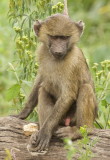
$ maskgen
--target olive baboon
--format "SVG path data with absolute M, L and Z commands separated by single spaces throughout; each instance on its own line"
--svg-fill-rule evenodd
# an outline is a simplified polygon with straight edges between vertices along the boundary
M 36 21 L 34 28 L 35 32 L 39 39 L 42 43 L 40 47 L 37 52 L 39 57 L 39 69 L 37 77 L 35 84 L 23 111 L 18 115 L 19 118 L 24 119 L 33 111 L 34 107 L 38 104 L 38 113 L 40 126 L 40 130 L 38 134 L 34 134 L 31 138 L 31 145 L 35 147 L 36 152 L 41 152 L 47 149 L 52 135 L 56 132 L 57 136 L 62 137 L 71 137 L 72 139 L 76 138 L 80 136 L 78 128 L 81 126 L 86 125 L 91 128 L 93 126 L 93 122 L 95 118 L 97 109 L 96 99 L 94 91 L 94 87 L 93 83 L 87 63 L 82 52 L 76 45 L 79 40 L 84 28 L 84 23 L 81 21 L 77 22 L 73 22 L 66 14 L 56 14 L 49 17 L 43 22 Z M 56 128 L 61 125 L 65 127 Z

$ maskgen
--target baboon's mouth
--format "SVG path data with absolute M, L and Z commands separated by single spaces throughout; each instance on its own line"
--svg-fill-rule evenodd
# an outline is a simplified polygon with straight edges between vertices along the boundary
M 65 54 L 51 54 L 57 59 L 63 59 L 65 56 Z

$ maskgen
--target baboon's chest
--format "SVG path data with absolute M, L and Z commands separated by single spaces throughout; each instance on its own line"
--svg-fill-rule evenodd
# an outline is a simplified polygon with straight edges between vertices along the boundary
M 68 91 L 68 93 L 71 92 L 75 92 L 76 95 L 77 89 L 77 75 L 75 73 L 74 69 L 72 65 L 72 64 L 71 60 L 68 66 L 68 63 L 62 63 L 64 62 L 59 63 L 55 63 L 50 61 L 48 62 L 47 60 L 47 63 L 42 63 L 43 66 L 40 68 L 43 69 L 42 72 L 44 78 L 43 79 L 43 85 L 47 91 L 48 92 L 50 93 L 57 98 L 58 97 L 65 92 Z
M 67 75 L 64 71 L 64 74 L 62 71 L 62 74 L 53 72 L 46 76 L 46 74 L 44 79 L 43 86 L 45 87 L 46 91 L 53 95 L 53 96 L 57 98 L 61 96 L 61 94 L 68 92 L 68 95 L 70 91 L 71 93 L 69 94 L 77 94 L 77 88 L 78 90 L 77 82 L 76 78 L 71 75 L 71 73 L 69 74 L 68 72 Z
M 62 82 L 64 85 L 63 76 L 62 78 L 57 74 L 56 76 L 53 72 L 53 74 L 49 74 L 48 76 L 45 76 L 43 84 L 47 92 L 48 92 L 57 98 L 58 97 L 61 95 L 62 89 Z

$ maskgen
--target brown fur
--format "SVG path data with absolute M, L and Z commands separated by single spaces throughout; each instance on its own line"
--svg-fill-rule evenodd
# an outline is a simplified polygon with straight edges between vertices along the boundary
M 35 82 L 35 86 L 25 107 L 23 111 L 19 114 L 19 118 L 25 119 L 36 105 L 38 102 L 38 112 L 40 127 L 39 135 L 35 134 L 31 139 L 31 145 L 36 147 L 36 153 L 46 149 L 48 146 L 52 135 L 59 125 L 65 125 L 64 120 L 68 118 L 71 118 L 70 126 L 61 128 L 59 128 L 56 133 L 59 137 L 70 136 L 72 139 L 80 137 L 78 129 L 81 126 L 86 125 L 89 127 L 93 127 L 93 122 L 95 118 L 96 114 L 95 112 L 96 108 L 96 100 L 94 92 L 94 87 L 88 67 L 86 61 L 82 52 L 76 45 L 79 40 L 83 30 L 83 25 L 82 21 L 76 23 L 71 21 L 70 18 L 65 15 L 57 14 L 50 17 L 46 21 L 39 23 L 37 21 L 34 27 L 35 31 L 39 38 L 42 43 L 38 51 L 39 62 L 39 66 L 38 77 L 37 82 Z M 60 57 L 64 54 L 63 58 Z
M 79 41 L 80 37 L 80 35 L 82 31 L 80 32 L 81 29 L 78 26 L 77 28 L 77 23 L 73 22 L 68 16 L 60 14 L 56 14 L 54 15 L 53 15 L 48 18 L 43 22 L 42 21 L 42 25 L 39 32 L 39 38 L 41 42 L 45 42 L 46 43 L 48 42 L 47 38 L 47 34 L 50 35 L 54 36 L 56 35 L 63 36 L 61 35 L 66 36 L 71 36 L 72 42 L 75 43 Z

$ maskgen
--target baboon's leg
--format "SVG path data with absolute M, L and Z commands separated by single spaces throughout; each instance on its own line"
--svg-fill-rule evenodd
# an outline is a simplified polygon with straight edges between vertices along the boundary
M 79 127 L 82 126 L 87 125 L 88 128 L 92 128 L 93 126 L 93 122 L 95 118 L 96 103 L 95 96 L 93 90 L 93 89 L 90 84 L 85 84 L 80 88 L 78 97 L 77 101 L 76 118 L 76 126 L 72 127 L 68 126 L 69 127 L 64 127 L 60 129 L 57 130 L 56 133 L 59 137 L 70 137 L 72 139 L 80 138 L 81 136 L 80 132 L 79 131 Z
M 54 101 L 52 96 L 47 93 L 44 88 L 40 88 L 39 92 L 38 103 L 38 113 L 40 128 L 41 128 L 44 123 L 49 116 L 49 114 L 50 116 L 53 109 L 54 105 Z
M 91 128 L 92 126 L 93 128 L 93 123 L 95 118 L 96 112 L 95 114 L 96 108 L 95 110 L 96 106 L 96 102 L 95 97 L 93 90 L 94 89 L 90 86 L 92 85 L 86 84 L 84 84 L 81 88 L 79 94 L 77 102 L 77 107 L 76 116 L 77 118 L 76 123 L 77 127 L 79 127 L 85 125 L 86 125 Z

